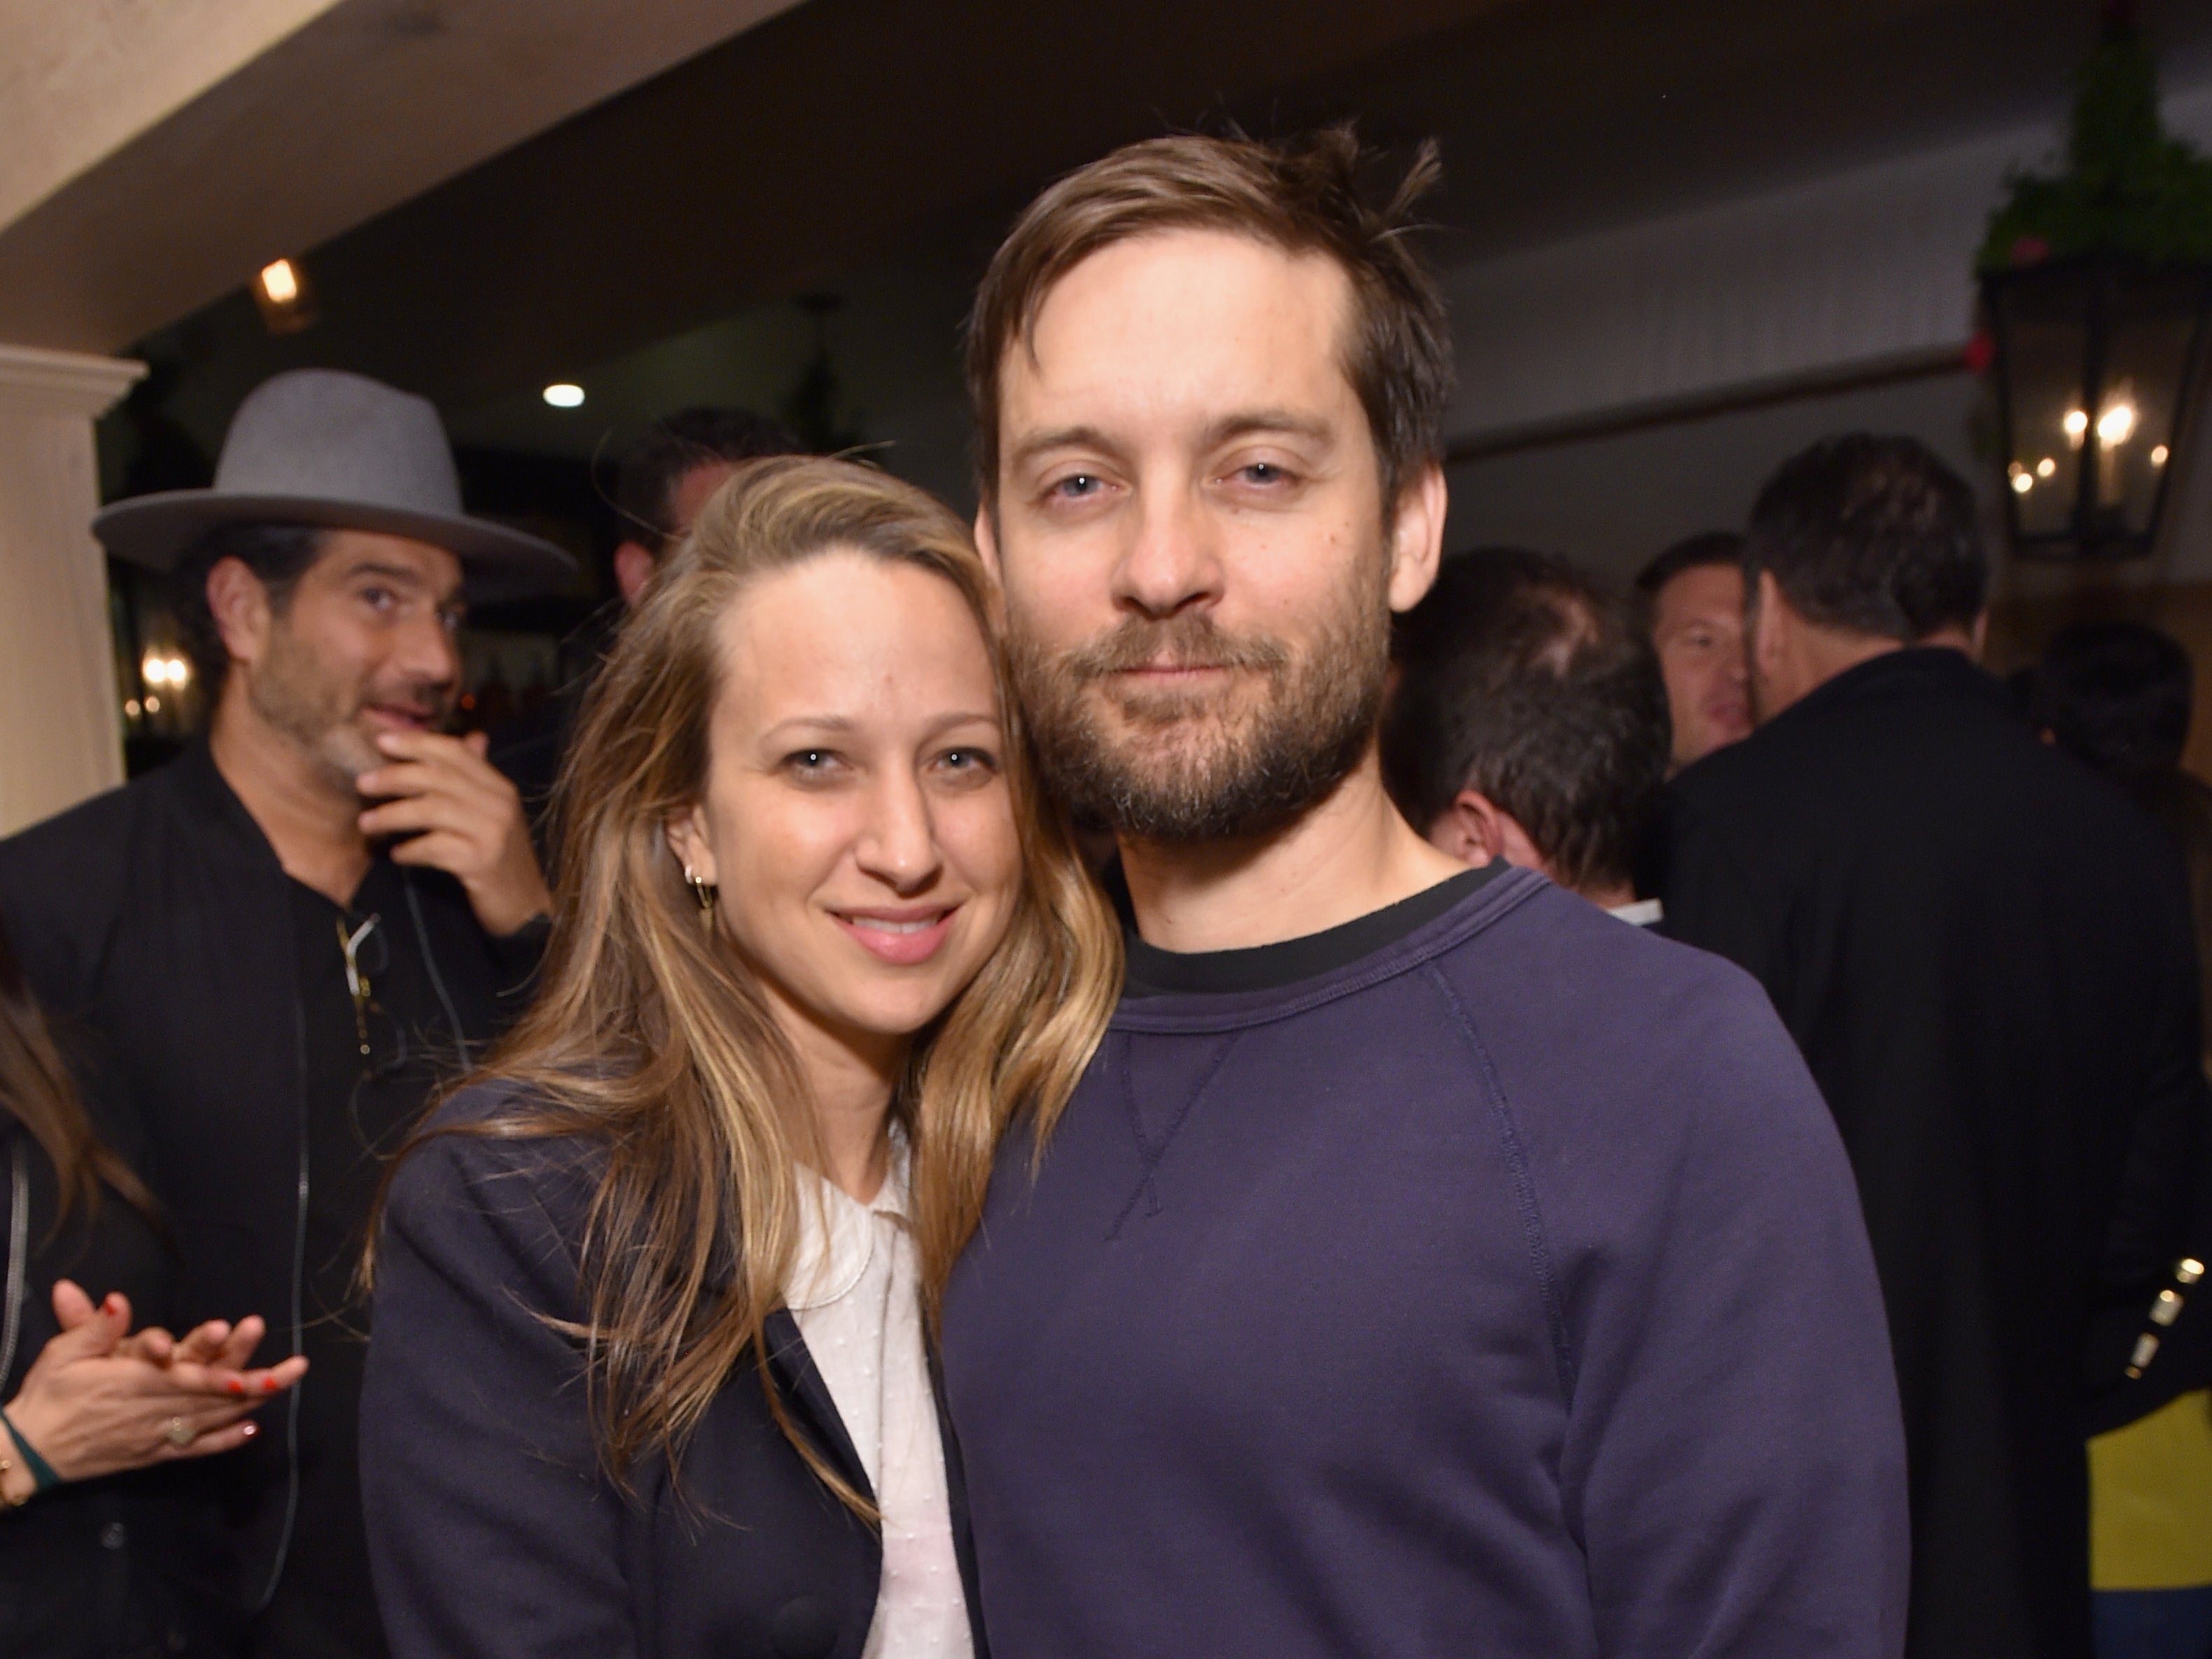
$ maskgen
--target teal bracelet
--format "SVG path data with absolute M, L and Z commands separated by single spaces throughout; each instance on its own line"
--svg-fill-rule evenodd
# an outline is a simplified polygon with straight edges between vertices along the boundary
M 4 1427 L 24 1461 L 26 1467 L 33 1477 L 34 1493 L 43 1493 L 63 1484 L 62 1479 L 9 1419 L 3 1409 L 0 1409 L 0 1427 Z

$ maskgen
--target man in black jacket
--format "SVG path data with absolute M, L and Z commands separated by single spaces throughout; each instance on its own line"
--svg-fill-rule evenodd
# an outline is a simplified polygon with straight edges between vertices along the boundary
M 548 544 L 462 515 L 450 449 L 430 404 L 355 375 L 303 370 L 264 383 L 239 410 L 212 489 L 137 498 L 106 509 L 94 526 L 112 553 L 175 574 L 179 614 L 214 701 L 210 734 L 167 768 L 0 843 L 0 913 L 33 987 L 57 1015 L 90 1030 L 145 1130 L 152 1186 L 178 1248 L 179 1320 L 265 1316 L 270 1333 L 257 1364 L 291 1352 L 309 1357 L 309 1375 L 249 1449 L 191 1466 L 242 1648 L 259 1656 L 367 1656 L 382 1652 L 360 1516 L 355 1424 L 364 1342 L 354 1276 L 384 1163 L 419 1116 L 430 1090 L 511 1018 L 537 960 L 547 897 L 515 792 L 469 744 L 439 732 L 459 687 L 453 632 L 465 594 L 514 595 L 559 580 L 568 561 Z
M 1906 1424 L 1914 1547 L 1908 1652 L 2085 1659 L 2090 1651 L 2082 1403 L 2089 1323 L 2102 1304 L 2142 1308 L 2182 1244 L 2192 1152 L 2204 1119 L 2194 946 L 2179 863 L 2152 824 L 2111 788 L 2035 738 L 2009 711 L 2002 687 L 1974 665 L 1987 577 L 1970 490 L 1912 441 L 1850 436 L 1825 442 L 1786 463 L 1758 498 L 1745 551 L 1755 734 L 1687 769 L 1673 789 L 1665 928 L 1731 957 L 1760 978 L 1811 1065 L 1853 1160 L 1884 1288 Z

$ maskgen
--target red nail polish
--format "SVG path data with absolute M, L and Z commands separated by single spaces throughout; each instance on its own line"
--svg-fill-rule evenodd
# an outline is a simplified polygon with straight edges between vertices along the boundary
M 227 1385 L 228 1391 L 234 1395 L 242 1395 L 246 1392 L 246 1384 L 241 1378 L 231 1378 Z
M 278 1391 L 279 1384 L 276 1379 L 271 1375 L 264 1378 L 263 1388 L 264 1392 L 272 1394 Z

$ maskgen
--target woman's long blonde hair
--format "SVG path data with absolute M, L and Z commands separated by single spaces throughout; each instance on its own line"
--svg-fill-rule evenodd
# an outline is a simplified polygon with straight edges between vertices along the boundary
M 836 459 L 785 457 L 748 463 L 718 492 L 647 590 L 593 686 L 555 793 L 560 878 L 540 995 L 484 1067 L 484 1074 L 522 1085 L 543 1106 L 484 1126 L 496 1135 L 583 1134 L 606 1159 L 580 1247 L 584 1347 L 601 1457 L 617 1480 L 641 1454 L 675 1455 L 740 1362 L 750 1357 L 785 1433 L 820 1477 L 862 1516 L 873 1512 L 793 1426 L 769 1370 L 763 1329 L 795 1259 L 801 1219 L 796 1164 L 808 1154 L 805 1079 L 753 975 L 701 916 L 666 837 L 666 826 L 706 791 L 709 717 L 720 688 L 721 620 L 752 580 L 838 549 L 929 570 L 965 599 L 989 650 L 1006 738 L 1003 763 L 1023 848 L 1024 888 L 1003 944 L 915 1047 L 892 1106 L 913 1140 L 913 1217 L 929 1310 L 978 1220 L 1000 1133 L 1019 1111 L 1048 1132 L 1099 1041 L 1120 988 L 1121 936 L 1060 815 L 1040 799 L 997 634 L 995 591 L 963 525 L 927 494 L 866 466 Z

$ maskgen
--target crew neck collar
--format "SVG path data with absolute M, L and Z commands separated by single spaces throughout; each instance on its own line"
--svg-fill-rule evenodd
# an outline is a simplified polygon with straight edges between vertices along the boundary
M 1146 943 L 1137 933 L 1123 884 L 1117 883 L 1116 903 L 1122 909 L 1127 963 L 1124 999 L 1226 994 L 1278 989 L 1313 979 L 1364 958 L 1449 911 L 1508 867 L 1500 860 L 1463 871 L 1396 902 L 1327 930 L 1257 946 L 1204 952 L 1170 951 Z

